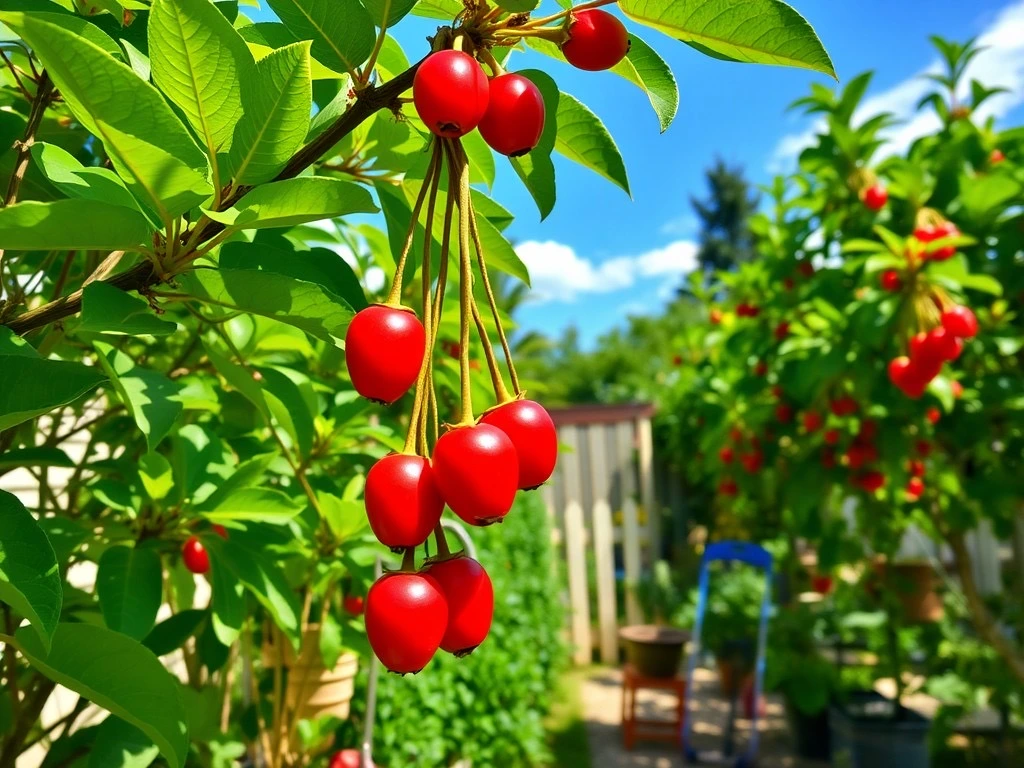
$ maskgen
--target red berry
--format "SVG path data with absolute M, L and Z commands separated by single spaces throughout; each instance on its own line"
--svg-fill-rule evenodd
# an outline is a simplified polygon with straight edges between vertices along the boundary
M 876 421 L 869 419 L 863 419 L 860 425 L 857 437 L 858 440 L 864 442 L 869 442 L 874 440 L 877 434 L 877 430 L 878 426 Z
M 673 356 L 673 360 L 672 361 L 674 366 L 677 367 L 681 366 L 683 362 L 683 357 L 677 354 Z
M 853 414 L 857 412 L 859 406 L 856 400 L 849 396 L 845 395 L 830 401 L 830 408 L 833 414 L 839 417 Z
M 793 279 L 787 276 L 782 282 L 782 286 L 785 291 L 791 291 L 795 287 L 795 283 Z
M 821 460 L 822 467 L 826 469 L 830 469 L 834 468 L 836 463 L 834 451 L 830 448 L 823 449 Z
M 834 445 L 838 443 L 840 436 L 839 431 L 834 429 L 830 429 L 825 432 L 823 437 L 824 441 L 828 445 Z
M 589 71 L 605 70 L 614 66 L 626 56 L 630 49 L 630 42 L 626 28 L 619 19 L 607 12 L 599 9 L 587 9 L 573 14 L 573 19 L 568 29 L 569 39 L 561 46 L 563 54 L 568 62 L 577 68 Z
M 516 447 L 504 431 L 490 424 L 483 423 L 475 425 L 455 428 L 442 435 L 435 447 L 433 461 L 434 476 L 443 498 L 451 509 L 466 522 L 473 525 L 486 525 L 500 520 L 512 507 L 519 481 L 519 469 Z
M 217 524 L 212 524 L 212 529 L 217 535 L 226 540 L 230 537 L 227 530 L 223 525 Z
M 1005 155 L 999 148 L 991 150 L 993 151 L 990 153 L 989 160 L 990 164 L 995 165 L 1000 163 L 1005 160 Z
M 716 308 L 712 308 L 709 313 L 709 319 L 711 323 L 716 325 L 720 323 L 722 319 L 722 313 L 720 309 Z
M 865 190 L 862 194 L 862 198 L 865 206 L 872 211 L 877 211 L 881 209 L 886 205 L 888 198 L 888 193 L 886 188 L 880 183 L 876 183 Z
M 343 601 L 343 607 L 345 612 L 353 616 L 358 616 L 364 614 L 365 602 L 363 596 L 353 595 L 346 595 Z
M 954 397 L 954 398 L 958 399 L 962 397 L 963 393 L 963 385 L 958 380 L 953 380 L 950 385 L 951 391 Z
M 978 332 L 978 323 L 976 317 L 971 309 L 965 306 L 956 305 L 946 310 L 942 315 L 942 326 L 950 333 L 959 338 L 973 338 Z
M 889 362 L 888 369 L 888 374 L 892 383 L 900 389 L 904 389 L 914 372 L 910 358 L 906 356 L 900 356 Z
M 741 443 L 743 440 L 743 433 L 740 429 L 736 427 L 732 427 L 729 432 L 729 436 L 732 443 L 737 444 Z
M 417 112 L 430 131 L 439 136 L 447 138 L 459 138 L 472 130 L 480 123 L 488 107 L 489 90 L 487 77 L 475 59 L 462 51 L 442 50 L 432 54 L 418 67 L 413 84 L 413 99 Z
M 772 396 L 777 399 L 781 399 L 784 395 L 782 387 L 778 385 L 773 385 L 771 389 Z
M 734 453 L 733 448 L 726 446 L 721 448 L 718 455 L 721 462 L 725 464 L 729 464 L 733 462 L 734 458 Z
M 926 418 L 930 424 L 935 425 L 938 423 L 941 417 L 941 413 L 938 408 L 934 407 L 929 407 L 926 412 Z
M 730 478 L 723 478 L 720 482 L 718 488 L 719 493 L 725 496 L 735 496 L 738 491 L 738 487 L 735 481 Z
M 392 403 L 404 395 L 416 380 L 423 361 L 426 340 L 423 325 L 412 311 L 381 305 L 373 305 L 358 312 L 352 320 L 346 334 L 346 364 L 354 387 L 363 397 L 386 404 Z
M 927 458 L 931 451 L 931 444 L 926 440 L 918 440 L 915 444 L 915 449 L 918 455 L 923 458 Z
M 361 755 L 359 750 L 355 749 L 345 749 L 334 754 L 328 768 L 374 768 L 372 762 L 366 766 L 361 766 Z
M 754 367 L 754 371 L 755 375 L 760 376 L 765 376 L 768 370 L 767 365 L 764 361 L 758 361 Z
M 919 460 L 909 460 L 908 467 L 910 474 L 914 477 L 923 477 L 925 473 L 925 466 L 923 462 Z
M 199 539 L 194 536 L 190 536 L 185 542 L 182 548 L 182 556 L 183 562 L 186 568 L 193 573 L 198 574 L 204 574 L 210 571 L 210 565 L 209 554 Z
M 927 224 L 915 228 L 913 234 L 916 239 L 924 244 L 938 238 L 938 231 L 934 225 Z
M 492 622 L 494 603 L 493 587 L 490 579 L 483 567 L 475 560 L 467 556 L 459 555 L 431 564 L 425 571 L 437 581 L 448 605 L 448 616 L 447 627 L 440 645 L 442 649 L 459 657 L 467 655 L 480 645 L 487 636 Z
M 513 400 L 491 410 L 482 417 L 481 422 L 496 427 L 506 434 L 514 446 L 518 459 L 518 488 L 524 490 L 537 488 L 550 478 L 557 460 L 557 434 L 555 426 L 547 410 L 533 400 Z
M 488 108 L 479 124 L 479 131 L 485 140 L 495 151 L 513 157 L 524 155 L 537 146 L 543 132 L 545 121 L 545 105 L 541 93 L 535 84 L 524 76 L 512 72 L 490 79 Z
M 774 330 L 774 335 L 775 339 L 781 341 L 788 335 L 790 325 L 787 321 L 783 321 L 778 324 Z
M 818 430 L 822 426 L 823 420 L 820 414 L 815 411 L 808 411 L 803 414 L 802 419 L 804 428 L 808 433 L 812 433 Z
M 867 464 L 877 459 L 877 450 L 873 446 L 860 443 L 855 443 L 847 449 L 846 455 L 847 465 L 852 469 L 858 469 Z
M 825 595 L 831 593 L 833 586 L 833 580 L 830 576 L 817 575 L 812 578 L 812 590 L 819 594 Z
M 858 481 L 859 484 L 866 492 L 873 493 L 884 487 L 886 479 L 884 474 L 878 471 L 868 471 L 859 476 Z
M 776 407 L 775 411 L 776 419 L 781 423 L 787 423 L 791 421 L 793 416 L 793 410 L 791 406 L 787 404 L 781 404 Z
M 903 285 L 898 271 L 894 270 L 887 270 L 882 273 L 880 279 L 881 287 L 888 292 L 896 292 L 901 290 Z
M 798 270 L 801 275 L 806 278 L 809 278 L 813 276 L 815 272 L 814 268 L 811 262 L 807 260 L 803 260 L 798 263 Z
M 426 666 L 438 649 L 445 632 L 448 620 L 448 607 L 439 583 L 430 574 L 397 572 L 384 575 L 371 587 L 366 600 L 365 626 L 368 640 L 376 656 L 388 670 L 401 674 L 416 673 Z
M 748 454 L 741 454 L 740 461 L 746 471 L 752 474 L 757 473 L 761 468 L 763 464 L 763 454 L 760 450 L 756 450 Z
M 929 337 L 928 341 L 937 356 L 941 359 L 947 361 L 952 361 L 958 358 L 963 348 L 963 344 L 962 340 L 942 327 L 938 327 L 931 330 L 928 335 Z
M 946 221 L 935 227 L 935 235 L 933 239 L 939 239 L 959 235 L 959 230 L 953 222 Z M 955 255 L 956 251 L 956 247 L 952 245 L 948 245 L 938 249 L 928 254 L 928 258 L 935 261 L 943 261 L 948 259 Z
M 922 480 L 918 477 L 911 477 L 908 481 L 906 488 L 906 496 L 908 500 L 915 501 L 924 493 L 925 486 Z
M 365 502 L 367 517 L 373 533 L 381 543 L 393 549 L 416 547 L 424 542 L 440 520 L 444 505 L 428 458 L 407 454 L 393 454 L 384 457 L 374 464 L 366 477 Z

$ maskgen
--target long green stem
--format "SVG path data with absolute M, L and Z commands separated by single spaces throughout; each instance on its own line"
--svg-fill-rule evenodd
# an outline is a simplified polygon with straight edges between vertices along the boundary
M 473 318 L 477 328 L 478 334 L 484 349 L 485 357 L 497 403 L 501 404 L 507 402 L 511 399 L 504 384 L 492 346 L 475 300 L 472 305 Z
M 413 243 L 421 209 L 434 176 L 439 174 L 440 156 L 440 143 L 435 141 L 433 147 L 433 153 L 428 170 L 412 210 L 410 224 L 396 268 L 395 276 L 385 304 L 389 306 L 400 306 L 400 299 L 404 273 L 409 252 Z
M 461 143 L 457 140 L 453 143 L 458 152 L 459 180 L 459 244 L 460 266 L 460 346 L 461 412 L 458 426 L 468 426 L 474 423 L 469 352 L 471 305 L 472 299 L 472 279 L 470 255 L 470 246 L 471 212 L 469 166 L 461 147 Z

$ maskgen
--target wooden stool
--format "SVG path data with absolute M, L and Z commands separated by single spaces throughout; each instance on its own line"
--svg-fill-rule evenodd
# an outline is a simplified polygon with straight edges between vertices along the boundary
M 623 703 L 622 716 L 624 743 L 627 750 L 632 750 L 637 739 L 661 741 L 669 742 L 681 747 L 681 733 L 684 715 L 685 680 L 679 675 L 667 678 L 656 678 L 644 676 L 632 664 L 626 663 L 623 672 Z M 641 688 L 674 691 L 678 701 L 674 720 L 645 720 L 636 718 L 636 705 L 637 693 Z

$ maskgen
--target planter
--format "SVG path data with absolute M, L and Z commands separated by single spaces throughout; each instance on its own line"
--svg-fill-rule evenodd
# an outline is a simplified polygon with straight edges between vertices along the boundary
M 879 587 L 883 587 L 897 598 L 902 608 L 905 620 L 911 623 L 932 623 L 941 620 L 944 614 L 943 600 L 937 590 L 941 582 L 930 563 L 915 562 L 887 563 L 879 559 L 873 565 L 877 579 L 871 590 L 877 598 L 879 595 Z
M 808 715 L 802 712 L 790 703 L 788 698 L 785 702 L 785 713 L 792 735 L 797 756 L 810 760 L 827 761 L 830 756 L 829 710 L 825 709 L 813 715 Z
M 301 652 L 297 660 L 291 646 L 286 641 L 280 649 L 270 641 L 264 644 L 262 651 L 262 659 L 265 666 L 272 669 L 280 665 L 281 660 L 287 672 L 286 705 L 291 708 L 301 701 L 299 717 L 309 719 L 328 715 L 344 720 L 348 717 L 354 692 L 354 681 L 358 668 L 358 658 L 355 654 L 347 653 L 342 654 L 333 668 L 328 670 L 323 665 L 319 649 L 319 625 L 310 625 L 303 637 Z
M 875 692 L 859 692 L 850 695 L 844 705 L 835 705 L 830 709 L 829 720 L 831 743 L 831 760 L 833 768 L 929 768 L 928 738 L 931 722 L 918 714 Z
M 684 646 L 690 637 L 689 633 L 676 628 L 652 625 L 637 625 L 623 628 L 618 632 L 625 645 L 627 661 L 636 667 L 641 675 L 657 678 L 670 678 L 676 676 L 681 662 Z

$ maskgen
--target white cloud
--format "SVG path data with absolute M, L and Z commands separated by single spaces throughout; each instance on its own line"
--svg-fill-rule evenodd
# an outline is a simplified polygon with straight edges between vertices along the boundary
M 578 255 L 571 246 L 552 241 L 527 241 L 517 246 L 516 251 L 530 272 L 534 297 L 542 301 L 554 301 L 573 302 L 580 294 L 607 293 L 630 287 L 638 280 L 665 277 L 677 282 L 685 274 L 696 268 L 698 247 L 694 242 L 681 240 L 635 256 L 617 257 L 598 263 Z
M 1003 86 L 1010 92 L 991 97 L 973 116 L 978 123 L 992 117 L 1000 118 L 1024 101 L 1024 0 L 1017 0 L 998 14 L 979 36 L 978 43 L 984 50 L 973 59 L 964 76 L 961 96 L 968 96 L 970 80 L 975 79 L 989 87 Z M 923 75 L 944 71 L 937 57 L 931 64 L 910 78 L 865 99 L 854 116 L 855 124 L 881 112 L 891 112 L 901 123 L 889 129 L 884 135 L 889 141 L 881 151 L 885 155 L 905 152 L 915 139 L 939 129 L 940 121 L 929 107 L 917 113 L 916 105 L 923 96 L 934 88 L 935 84 L 925 79 Z M 770 172 L 779 172 L 791 169 L 801 151 L 814 143 L 815 133 L 823 129 L 824 122 L 818 119 L 809 129 L 784 136 L 777 144 L 768 163 Z
M 686 213 L 669 220 L 662 225 L 659 229 L 660 233 L 666 235 L 690 235 L 697 231 L 699 223 L 696 217 L 692 214 Z

